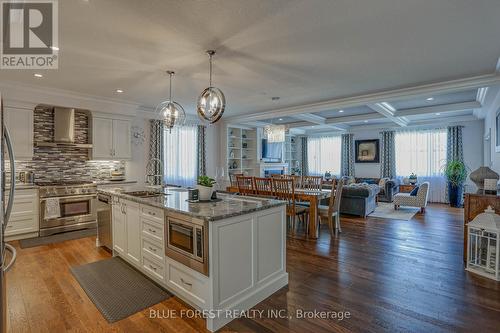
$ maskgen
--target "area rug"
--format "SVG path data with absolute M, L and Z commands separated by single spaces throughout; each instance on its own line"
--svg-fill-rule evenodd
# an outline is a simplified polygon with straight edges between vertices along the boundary
M 74 276 L 88 296 L 106 319 L 110 323 L 118 321 L 156 304 L 172 296 L 171 294 L 161 288 L 118 257 L 108 259 L 99 261 L 81 266 L 71 267 L 71 271 Z
M 368 216 L 373 217 L 391 219 L 404 220 L 409 221 L 418 211 L 419 213 L 420 209 L 415 207 L 401 207 L 397 210 L 394 209 L 394 204 L 391 203 L 379 202 L 374 212 L 373 212 Z
M 48 244 L 57 243 L 63 242 L 69 240 L 73 240 L 92 236 L 96 236 L 97 231 L 96 227 L 91 229 L 87 229 L 69 232 L 62 233 L 49 236 L 24 239 L 19 241 L 21 248 L 27 248 L 46 245 Z

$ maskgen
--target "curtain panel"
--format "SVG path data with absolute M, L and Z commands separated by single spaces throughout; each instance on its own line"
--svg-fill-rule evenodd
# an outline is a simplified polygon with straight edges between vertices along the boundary
M 447 133 L 446 129 L 434 129 L 432 130 L 398 130 L 395 135 L 396 167 L 398 178 L 408 177 L 412 172 L 417 175 L 419 183 L 430 181 L 428 202 L 434 202 L 447 203 L 447 183 L 442 171 L 442 166 L 446 162 L 447 140 Z
M 463 151 L 462 132 L 463 126 L 449 126 L 447 129 L 447 155 L 446 159 L 448 163 L 449 162 L 454 160 L 463 161 Z
M 308 175 L 308 150 L 307 146 L 308 138 L 304 136 L 305 137 L 301 137 L 301 164 L 300 162 L 301 168 L 301 174 L 304 175 Z
M 396 175 L 395 144 L 395 131 L 381 131 L 380 134 L 380 141 L 381 145 L 380 150 L 380 177 L 393 179 Z
M 344 176 L 355 177 L 354 160 L 355 156 L 354 143 L 354 134 L 350 133 L 346 134 L 342 134 L 341 141 L 341 171 L 340 175 Z
M 336 176 L 340 175 L 341 169 L 341 136 L 310 136 L 307 141 L 308 159 L 308 171 L 309 175 L 322 176 L 328 171 Z
M 161 170 L 161 163 L 157 162 L 161 160 L 164 166 L 163 152 L 164 134 L 164 129 L 163 122 L 159 120 L 150 120 L 150 137 L 149 156 L 149 160 L 148 167 L 146 171 L 146 176 L 151 175 L 163 175 L 163 170 Z M 160 177 L 151 177 L 147 179 L 152 182 L 156 185 L 160 185 L 161 181 Z
M 188 126 L 176 126 L 169 131 L 164 131 L 164 148 L 163 152 L 164 160 L 164 174 L 167 183 L 182 186 L 192 186 L 196 184 L 198 171 L 198 154 L 197 150 L 198 138 L 198 126 L 186 125 Z
M 197 177 L 201 176 L 206 175 L 206 127 L 202 125 L 198 125 L 198 133 L 197 144 L 198 156 L 197 161 L 198 159 L 198 164 Z

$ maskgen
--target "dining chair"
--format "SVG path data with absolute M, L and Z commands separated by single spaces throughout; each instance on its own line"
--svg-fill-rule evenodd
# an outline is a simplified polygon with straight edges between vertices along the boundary
M 250 195 L 255 194 L 254 184 L 253 179 L 253 177 L 247 176 L 237 176 L 236 179 L 238 188 L 238 192 L 242 195 Z
M 253 179 L 254 183 L 254 187 L 256 194 L 260 195 L 269 196 L 273 196 L 274 194 L 272 182 L 272 178 L 266 178 L 254 177 Z
M 296 205 L 295 190 L 295 186 L 293 178 L 272 178 L 272 182 L 273 186 L 274 194 L 278 199 L 282 200 L 287 201 L 287 217 L 291 218 L 291 222 L 292 234 L 293 234 L 295 230 L 295 225 L 296 217 L 302 218 L 302 222 L 306 225 L 306 216 L 309 212 L 309 208 Z
M 302 188 L 302 176 L 296 175 L 291 175 L 291 178 L 294 180 L 295 188 Z
M 342 197 L 343 180 L 339 180 L 336 187 L 335 184 L 335 180 L 332 180 L 332 190 L 328 206 L 320 205 L 318 208 L 318 213 L 320 220 L 321 225 L 321 218 L 325 218 L 327 219 L 331 236 L 332 236 L 338 232 L 341 233 L 340 214 L 340 205 Z
M 318 190 L 318 191 L 322 189 L 323 177 L 321 176 L 304 176 L 302 179 L 302 188 L 307 189 L 314 190 Z
M 244 174 L 242 173 L 230 173 L 229 176 L 230 183 L 231 187 L 237 187 L 237 183 L 236 178 L 239 177 L 244 176 Z

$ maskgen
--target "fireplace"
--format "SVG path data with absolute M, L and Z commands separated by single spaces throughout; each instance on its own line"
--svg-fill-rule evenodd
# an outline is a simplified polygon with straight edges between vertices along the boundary
M 270 177 L 277 174 L 281 175 L 289 173 L 288 172 L 288 164 L 286 163 L 261 163 L 260 166 L 260 177 Z

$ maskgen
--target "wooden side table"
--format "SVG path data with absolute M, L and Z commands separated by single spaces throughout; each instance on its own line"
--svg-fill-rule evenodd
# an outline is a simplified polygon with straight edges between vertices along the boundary
M 411 184 L 400 184 L 399 187 L 399 192 L 402 193 L 410 193 L 418 184 L 413 185 Z

